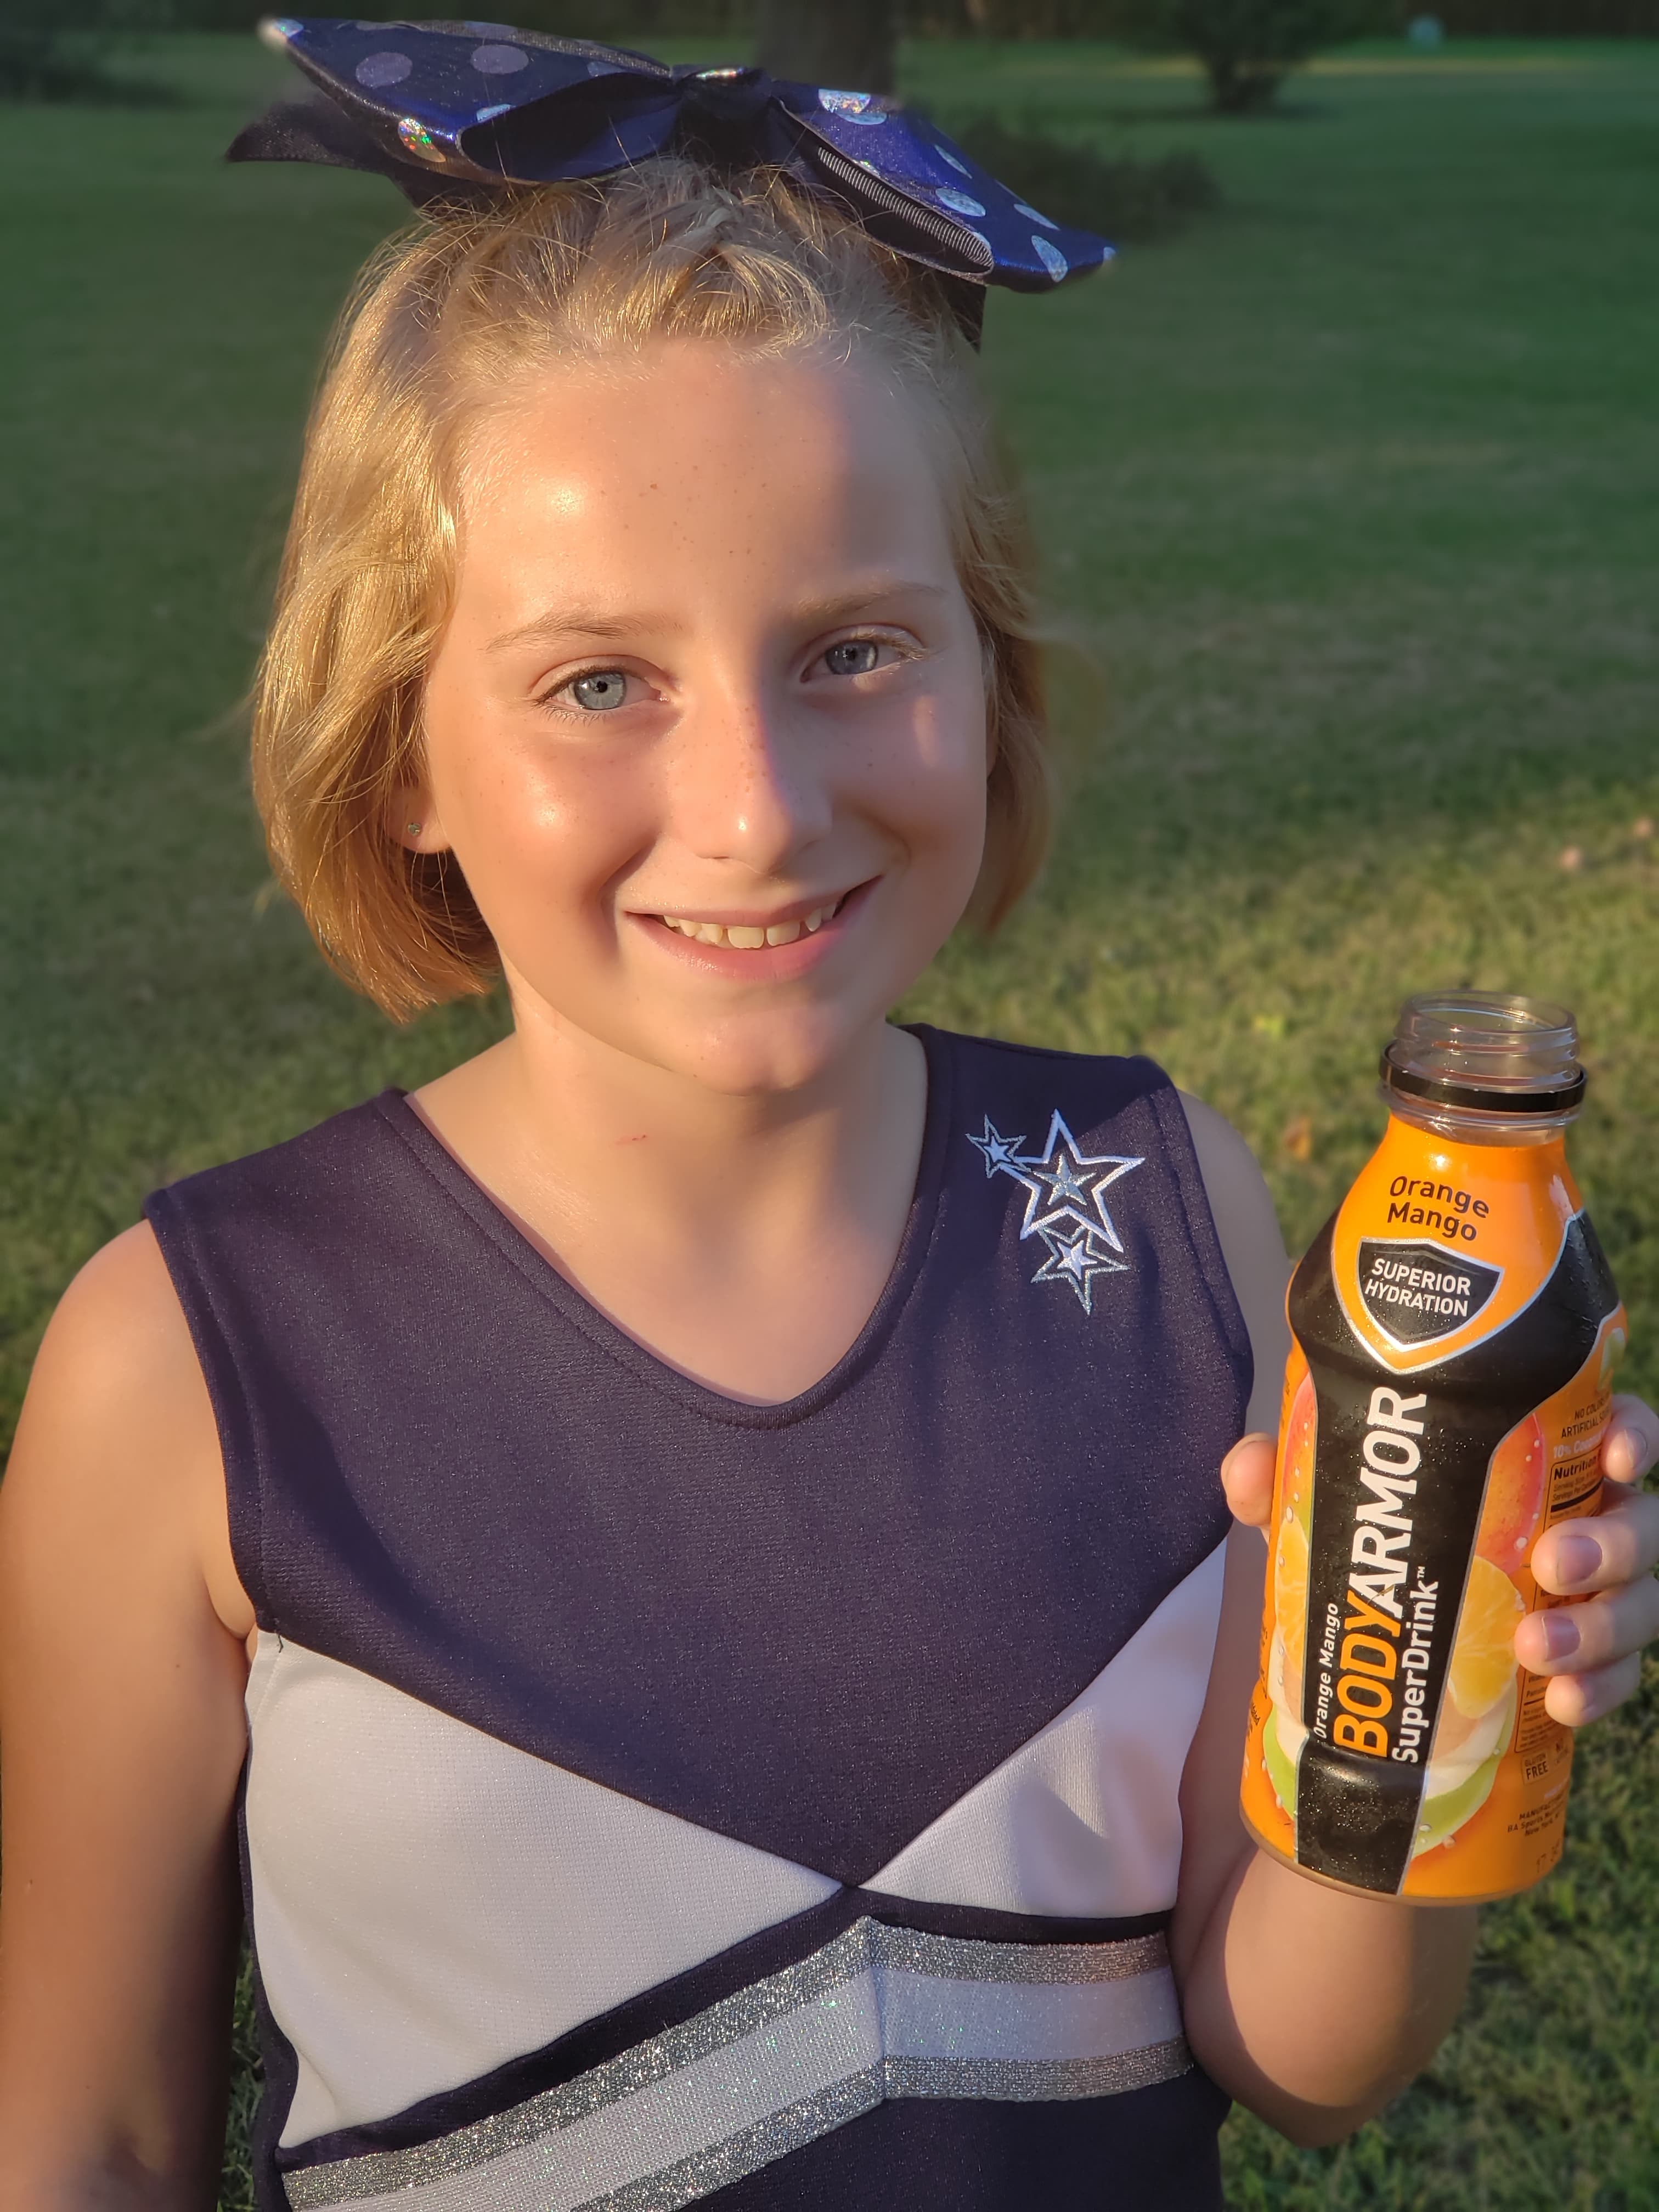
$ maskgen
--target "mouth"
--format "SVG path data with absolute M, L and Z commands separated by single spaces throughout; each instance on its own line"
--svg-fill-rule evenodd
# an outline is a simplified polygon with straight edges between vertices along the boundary
M 692 941 L 719 949 L 753 953 L 793 944 L 804 938 L 814 937 L 835 921 L 855 893 L 849 890 L 799 912 L 786 914 L 766 922 L 712 920 L 663 914 L 653 917 L 666 929 Z

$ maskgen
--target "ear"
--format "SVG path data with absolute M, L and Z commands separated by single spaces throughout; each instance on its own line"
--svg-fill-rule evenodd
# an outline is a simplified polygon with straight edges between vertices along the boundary
M 414 854 L 448 851 L 450 845 L 428 793 L 423 787 L 412 785 L 397 787 L 386 805 L 383 820 L 387 835 L 396 843 Z

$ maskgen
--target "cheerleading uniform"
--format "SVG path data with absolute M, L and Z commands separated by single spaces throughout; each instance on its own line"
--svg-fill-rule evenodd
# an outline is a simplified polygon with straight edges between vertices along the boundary
M 189 1322 L 219 1422 L 235 1561 L 258 1618 L 240 1832 L 266 2070 L 257 2156 L 261 2206 L 419 2212 L 769 2212 L 903 2205 L 908 2212 L 1219 2207 L 1216 2133 L 1226 2101 L 1187 2052 L 1164 1942 L 1182 1845 L 1177 1795 L 1215 1642 L 1227 1516 L 1214 1469 L 1242 1429 L 1252 1361 L 1178 1097 L 1152 1064 L 1030 1050 L 920 1029 L 930 1081 L 918 1187 L 893 1273 L 860 1338 L 826 1377 L 783 1405 L 738 1404 L 672 1370 L 607 1321 L 535 1249 L 393 1091 L 279 1146 L 160 1191 L 147 1207 Z

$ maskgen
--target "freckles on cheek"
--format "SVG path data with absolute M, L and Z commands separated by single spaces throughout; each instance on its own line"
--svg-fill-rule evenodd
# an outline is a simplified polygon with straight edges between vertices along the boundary
M 908 725 L 904 743 L 894 744 L 885 757 L 884 779 L 894 805 L 914 817 L 916 830 L 926 842 L 930 828 L 937 837 L 950 839 L 984 816 L 986 789 L 986 748 L 982 704 L 974 700 L 933 704 Z

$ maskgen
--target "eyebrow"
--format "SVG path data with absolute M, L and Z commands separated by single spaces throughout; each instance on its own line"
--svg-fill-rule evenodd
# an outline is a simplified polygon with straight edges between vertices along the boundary
M 659 629 L 674 627 L 662 617 L 644 613 L 624 617 L 575 607 L 563 607 L 546 611 L 523 626 L 490 640 L 487 650 L 495 654 L 556 638 L 590 639 L 601 643 L 617 641 L 646 629 Z
M 494 654 L 560 639 L 614 642 L 647 633 L 672 633 L 684 627 L 675 618 L 647 611 L 623 614 L 577 606 L 562 606 L 544 612 L 527 623 L 491 640 L 486 650 Z M 918 579 L 881 578 L 836 598 L 805 603 L 793 611 L 793 619 L 805 629 L 827 629 L 857 617 L 876 605 L 896 599 L 941 601 L 949 596 L 946 587 Z

